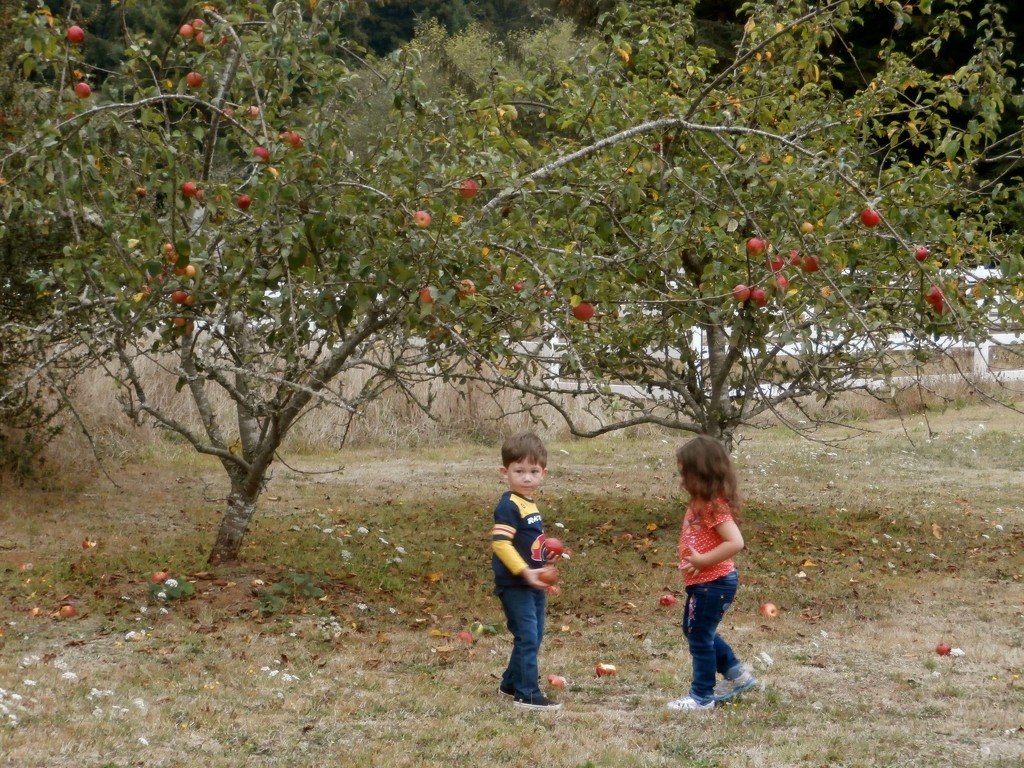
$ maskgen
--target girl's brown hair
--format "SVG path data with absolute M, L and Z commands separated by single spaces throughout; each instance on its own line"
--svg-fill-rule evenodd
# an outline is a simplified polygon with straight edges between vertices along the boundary
M 700 435 L 677 448 L 676 457 L 684 487 L 693 500 L 711 502 L 723 497 L 728 503 L 735 522 L 740 523 L 740 500 L 736 473 L 730 457 L 722 443 L 710 436 Z

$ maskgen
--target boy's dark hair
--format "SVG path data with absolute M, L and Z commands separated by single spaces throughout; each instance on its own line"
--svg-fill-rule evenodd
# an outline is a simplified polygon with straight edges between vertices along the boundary
M 541 438 L 533 432 L 525 431 L 511 436 L 504 441 L 501 450 L 503 466 L 507 467 L 514 462 L 525 460 L 530 460 L 546 468 L 547 460 L 547 449 Z
M 729 454 L 721 442 L 709 436 L 699 435 L 676 449 L 676 456 L 686 490 L 695 499 L 701 501 L 713 501 L 718 498 L 724 498 L 729 503 L 734 518 L 739 523 L 740 505 L 737 476 Z

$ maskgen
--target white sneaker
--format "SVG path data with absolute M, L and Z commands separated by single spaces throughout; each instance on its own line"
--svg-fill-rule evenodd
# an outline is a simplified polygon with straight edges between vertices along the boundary
M 746 691 L 753 687 L 758 682 L 749 670 L 744 669 L 740 675 L 734 679 L 724 679 L 718 682 L 714 690 L 714 701 L 721 702 Z
M 667 708 L 672 711 L 707 710 L 712 710 L 715 706 L 715 701 L 713 700 L 705 704 L 701 704 L 689 695 L 669 702 L 668 701 Z

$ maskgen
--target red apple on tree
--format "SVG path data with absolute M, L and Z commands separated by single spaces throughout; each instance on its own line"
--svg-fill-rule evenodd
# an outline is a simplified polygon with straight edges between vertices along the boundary
M 577 320 L 585 322 L 592 318 L 595 312 L 594 306 L 587 302 L 581 302 L 573 308 L 572 313 Z
M 736 285 L 732 290 L 732 294 L 735 300 L 741 303 L 745 303 L 751 296 L 751 289 L 742 283 Z
M 413 221 L 415 225 L 421 228 L 426 228 L 431 224 L 432 218 L 429 212 L 424 210 L 417 210 L 413 215 Z
M 477 290 L 476 286 L 473 280 L 466 278 L 459 281 L 457 292 L 458 297 L 463 299 L 476 294 Z
M 924 246 L 919 246 L 915 249 L 914 256 L 918 262 L 922 262 L 928 259 L 930 252 L 928 248 Z
M 770 271 L 777 272 L 783 268 L 784 264 L 783 258 L 779 253 L 768 256 L 767 265 Z
M 809 221 L 805 221 L 801 223 L 800 228 L 801 233 L 806 234 L 810 234 L 814 232 L 815 228 L 814 224 Z
M 425 304 L 430 304 L 434 302 L 434 297 L 432 289 L 429 287 L 424 287 L 420 289 L 419 294 L 420 300 Z
M 73 25 L 67 29 L 66 36 L 67 41 L 73 44 L 79 44 L 85 40 L 85 32 L 83 28 L 77 25 Z
M 755 236 L 748 239 L 746 243 L 746 250 L 749 256 L 756 256 L 762 254 L 766 248 L 766 244 L 764 240 L 759 237 Z
M 79 82 L 74 86 L 74 92 L 78 98 L 83 99 L 89 98 L 91 94 L 91 87 L 85 81 Z
M 800 266 L 802 262 L 802 258 L 800 254 L 797 250 L 790 250 L 788 255 L 789 259 L 789 264 L 793 266 Z
M 198 187 L 194 181 L 186 181 L 181 186 L 182 195 L 187 198 L 193 198 L 197 196 L 198 191 Z
M 804 271 L 811 273 L 818 272 L 820 269 L 820 263 L 817 256 L 813 255 L 808 255 L 803 257 L 802 264 Z
M 768 618 L 774 618 L 778 616 L 779 610 L 775 604 L 769 601 L 762 603 L 759 610 L 762 615 Z
M 474 179 L 470 178 L 463 181 L 459 186 L 459 194 L 463 197 L 469 199 L 473 198 L 479 193 L 479 187 L 478 182 Z
M 766 306 L 767 302 L 767 298 L 765 290 L 760 287 L 756 287 L 750 290 L 750 298 L 762 308 Z
M 784 291 L 788 290 L 790 284 L 788 280 L 785 275 L 779 274 L 774 279 L 775 285 L 779 290 Z
M 242 194 L 238 196 L 236 202 L 238 207 L 243 210 L 247 210 L 251 206 L 252 198 L 247 194 Z
M 881 219 L 880 214 L 875 210 L 870 208 L 866 208 L 861 211 L 860 217 L 863 224 L 868 227 L 875 227 L 880 223 Z
M 264 162 L 268 162 L 270 155 L 269 149 L 265 146 L 261 146 L 254 147 L 253 151 L 253 155 L 259 159 Z
M 201 74 L 191 70 L 186 76 L 186 82 L 189 87 L 196 88 L 200 87 L 203 82 L 203 78 Z
M 185 39 L 191 39 L 194 35 L 195 31 L 193 25 L 187 23 L 183 23 L 179 28 L 178 32 L 181 37 Z
M 170 297 L 172 302 L 179 304 L 184 304 L 188 303 L 189 296 L 187 292 L 179 289 L 173 292 Z

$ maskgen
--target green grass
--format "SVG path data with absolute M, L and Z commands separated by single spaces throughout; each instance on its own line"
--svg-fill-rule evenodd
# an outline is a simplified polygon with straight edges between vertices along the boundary
M 499 487 L 494 456 L 471 444 L 434 449 L 428 454 L 354 451 L 344 457 L 304 457 L 308 470 L 344 463 L 340 476 L 311 476 L 283 470 L 271 482 L 239 564 L 208 574 L 205 558 L 218 518 L 216 466 L 173 459 L 123 467 L 121 493 L 98 479 L 66 491 L 14 491 L 0 500 L 0 605 L 4 605 L 0 638 L 0 766 L 324 765 L 407 767 L 455 764 L 638 767 L 976 766 L 1008 768 L 1024 760 L 1024 641 L 1019 630 L 1024 593 L 1024 482 L 1012 458 L 1020 445 L 1010 427 L 967 440 L 987 413 L 949 411 L 929 421 L 932 442 L 918 439 L 925 426 L 878 421 L 864 438 L 837 446 L 804 443 L 774 429 L 756 433 L 738 449 L 748 547 L 738 558 L 743 582 L 722 630 L 763 684 L 708 716 L 679 717 L 663 706 L 688 688 L 691 662 L 679 629 L 681 602 L 667 610 L 657 603 L 664 591 L 683 592 L 674 560 L 681 506 L 671 460 L 674 439 L 575 441 L 552 445 L 552 475 L 541 500 L 546 524 L 573 552 L 561 566 L 563 593 L 551 601 L 540 670 L 567 677 L 563 711 L 552 718 L 518 713 L 493 696 L 510 645 L 504 630 L 467 645 L 455 636 L 475 622 L 501 625 L 501 609 L 491 592 L 487 531 Z M 147 577 L 158 569 L 193 580 L 195 596 L 162 602 L 151 595 Z M 938 657 L 933 648 L 942 639 L 966 650 L 963 657 Z M 759 616 L 758 605 L 769 598 L 783 609 L 775 621 Z M 72 620 L 50 616 L 63 600 L 80 609 Z M 597 679 L 594 664 L 616 663 L 618 676 Z M 272 589 L 282 600 L 268 611 L 260 598 Z M 934 468 L 951 457 L 970 453 L 971 460 Z

